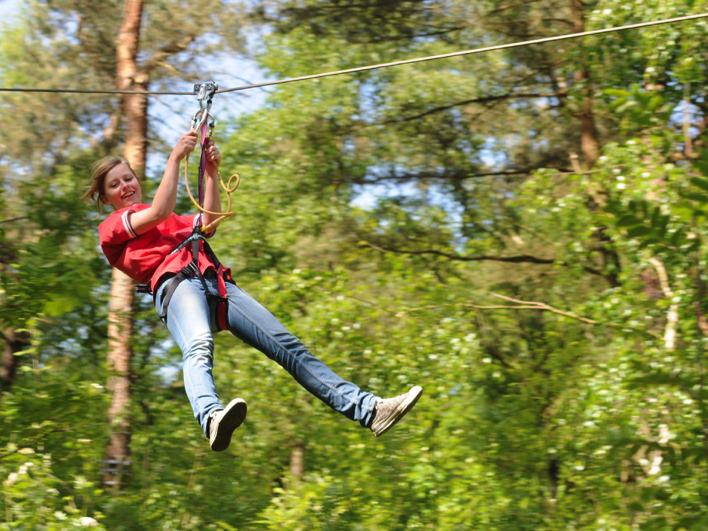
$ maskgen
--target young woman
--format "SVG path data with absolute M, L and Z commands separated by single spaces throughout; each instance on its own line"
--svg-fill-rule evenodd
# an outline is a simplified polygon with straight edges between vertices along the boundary
M 214 344 L 212 334 L 219 330 L 217 315 L 219 287 L 227 294 L 227 311 L 222 326 L 239 339 L 262 352 L 286 369 L 300 385 L 338 412 L 368 428 L 378 437 L 386 432 L 414 406 L 423 390 L 416 385 L 403 395 L 384 400 L 342 379 L 317 358 L 269 312 L 233 282 L 228 269 L 221 268 L 204 251 L 204 242 L 199 241 L 198 268 L 201 275 L 185 268 L 194 260 L 190 244 L 173 253 L 192 233 L 195 226 L 207 226 L 215 217 L 207 214 L 179 216 L 174 213 L 180 172 L 180 162 L 197 146 L 197 134 L 192 130 L 181 137 L 172 152 L 152 204 L 143 203 L 139 180 L 126 161 L 117 157 L 105 157 L 94 164 L 91 185 L 82 198 L 95 200 L 99 208 L 109 204 L 115 211 L 99 226 L 100 244 L 109 263 L 139 283 L 150 283 L 155 296 L 155 305 L 183 354 L 183 371 L 185 388 L 196 418 L 210 442 L 211 450 L 224 451 L 229 445 L 233 431 L 245 420 L 247 409 L 245 401 L 237 397 L 224 407 L 217 396 L 212 373 Z M 221 210 L 217 178 L 221 155 L 211 138 L 206 149 L 205 193 L 204 208 L 215 213 Z M 186 274 L 186 278 L 177 284 L 171 297 L 166 297 L 166 288 L 177 274 Z

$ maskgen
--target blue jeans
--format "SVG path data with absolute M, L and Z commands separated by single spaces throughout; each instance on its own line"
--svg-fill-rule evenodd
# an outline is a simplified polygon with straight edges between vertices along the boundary
M 377 397 L 342 379 L 317 358 L 267 310 L 238 286 L 227 283 L 228 299 L 227 317 L 229 330 L 234 336 L 260 351 L 286 369 L 301 386 L 335 410 L 366 427 L 371 423 Z M 180 282 L 169 303 L 166 319 L 167 326 L 183 354 L 183 371 L 185 388 L 196 418 L 207 437 L 210 414 L 214 409 L 223 408 L 215 388 L 212 371 L 214 349 L 213 334 L 219 330 L 216 321 L 216 301 L 209 305 L 199 278 L 192 277 Z M 156 294 L 156 309 L 161 313 L 164 288 L 169 282 L 164 282 Z M 214 294 L 218 293 L 216 278 L 206 278 L 208 289 Z

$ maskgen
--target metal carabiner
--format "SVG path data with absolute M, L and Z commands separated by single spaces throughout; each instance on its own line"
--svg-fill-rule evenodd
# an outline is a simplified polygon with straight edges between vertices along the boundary
M 212 80 L 207 82 L 199 83 L 194 85 L 194 92 L 197 96 L 200 101 L 208 100 L 210 104 L 212 99 L 218 88 L 218 84 Z
M 208 109 L 202 110 L 196 112 L 191 121 L 191 130 L 198 131 L 207 119 L 209 119 L 208 126 L 208 137 L 211 137 L 216 124 L 216 120 L 214 116 L 210 113 Z
M 198 130 L 209 118 L 208 129 L 208 136 L 211 137 L 214 128 L 216 124 L 216 119 L 211 113 L 212 99 L 218 88 L 217 82 L 212 81 L 200 83 L 194 85 L 194 92 L 200 104 L 200 110 L 195 113 L 191 121 L 191 130 Z M 206 108 L 204 103 L 206 99 Z
M 208 125 L 209 131 L 209 135 L 210 137 L 216 124 L 216 120 L 207 107 L 207 109 L 201 109 L 195 113 L 191 121 L 190 126 L 192 130 L 196 130 L 200 129 L 203 124 L 209 119 Z

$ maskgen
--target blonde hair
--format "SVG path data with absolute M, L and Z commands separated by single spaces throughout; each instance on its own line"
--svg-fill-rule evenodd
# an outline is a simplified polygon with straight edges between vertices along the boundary
M 108 173 L 115 167 L 120 164 L 124 164 L 139 180 L 141 180 L 135 173 L 127 160 L 121 157 L 111 156 L 107 156 L 97 161 L 92 165 L 91 172 L 91 182 L 88 188 L 80 198 L 82 201 L 93 201 L 96 205 L 99 213 L 102 213 L 105 204 L 101 197 L 105 192 L 105 180 Z

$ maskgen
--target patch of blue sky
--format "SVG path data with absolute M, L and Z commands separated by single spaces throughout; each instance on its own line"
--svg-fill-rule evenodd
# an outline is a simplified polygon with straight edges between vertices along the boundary
M 689 133 L 694 139 L 700 132 L 697 126 L 693 121 L 696 116 L 703 116 L 695 104 L 683 100 L 672 110 L 671 121 L 676 128 L 683 127 L 685 121 L 689 123 Z M 679 149 L 683 150 L 683 144 Z
M 0 11 L 3 15 L 3 23 L 5 24 L 12 25 L 14 17 L 20 14 L 21 8 L 26 5 L 25 0 L 0 0 Z

